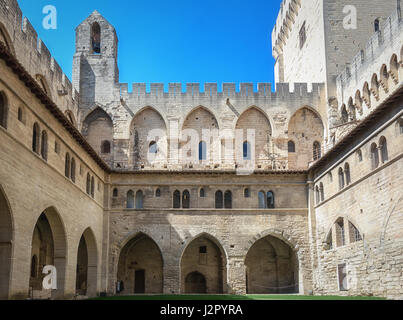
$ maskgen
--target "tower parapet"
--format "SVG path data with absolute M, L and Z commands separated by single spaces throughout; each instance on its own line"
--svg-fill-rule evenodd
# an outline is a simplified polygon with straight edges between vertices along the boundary
M 392 59 L 395 54 L 397 63 L 401 62 L 401 53 L 403 41 L 403 25 L 397 11 L 395 13 L 386 19 L 379 31 L 372 35 L 364 50 L 359 51 L 347 68 L 337 78 L 337 95 L 340 113 L 343 106 L 346 106 L 347 110 L 351 108 L 357 109 L 356 116 L 358 120 L 363 118 L 389 95 L 390 91 L 387 84 L 390 77 L 395 78 L 394 82 L 398 81 L 398 77 L 394 77 L 393 70 Z

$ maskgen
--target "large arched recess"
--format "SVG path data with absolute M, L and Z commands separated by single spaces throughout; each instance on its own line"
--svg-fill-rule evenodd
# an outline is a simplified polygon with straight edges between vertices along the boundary
M 264 112 L 255 106 L 252 106 L 242 113 L 238 119 L 235 128 L 237 130 L 243 130 L 243 139 L 239 142 L 242 144 L 247 141 L 253 146 L 255 143 L 255 157 L 257 163 L 267 161 L 272 150 L 271 143 L 272 131 L 272 127 L 269 119 Z M 247 131 L 252 129 L 255 130 L 255 142 L 251 141 L 248 141 Z
M 11 53 L 11 54 L 15 56 L 15 52 L 11 38 L 8 33 L 6 28 L 2 22 L 0 22 L 0 42 L 3 42 L 7 48 Z
M 307 169 L 310 162 L 313 161 L 314 156 L 314 143 L 319 141 L 321 148 L 324 140 L 324 126 L 321 117 L 316 111 L 309 107 L 305 106 L 296 111 L 290 119 L 288 127 L 288 137 L 289 141 L 293 141 L 295 145 L 295 153 L 289 153 L 289 169 Z
M 117 281 L 121 283 L 121 294 L 158 294 L 163 293 L 163 257 L 160 249 L 154 240 L 144 233 L 139 233 L 127 242 L 120 252 L 117 273 Z
M 182 159 L 189 158 L 189 153 L 183 147 L 192 141 L 185 130 L 193 130 L 197 135 L 197 142 L 195 140 L 196 150 L 192 150 L 192 156 L 197 162 L 199 159 L 199 143 L 203 141 L 206 145 L 205 156 L 206 154 L 206 160 L 213 161 L 219 159 L 215 151 L 218 150 L 219 142 L 218 136 L 219 124 L 215 115 L 208 109 L 202 106 L 198 106 L 189 113 L 184 119 L 182 127 L 182 136 L 180 144 L 181 155 Z
M 52 292 L 52 297 L 58 299 L 64 298 L 66 272 L 67 250 L 67 241 L 65 229 L 63 222 L 58 212 L 54 207 L 50 207 L 42 212 L 38 219 L 32 232 L 32 245 L 30 261 L 31 261 L 30 271 L 30 285 L 39 296 L 42 297 L 42 282 L 44 275 L 42 273 L 44 265 L 52 265 L 56 267 L 57 275 L 57 289 Z
M 82 133 L 87 140 L 93 148 L 101 157 L 104 161 L 111 165 L 113 160 L 113 124 L 112 119 L 102 108 L 98 107 L 91 112 L 91 113 L 87 115 L 83 123 Z M 110 148 L 108 153 L 103 153 L 102 146 L 105 142 L 109 142 Z
M 12 259 L 12 241 L 13 237 L 12 216 L 10 207 L 6 196 L 4 192 L 2 187 L 0 185 L 0 300 L 8 299 L 9 295 L 10 276 Z
M 249 250 L 245 258 L 246 276 L 246 288 L 248 294 L 262 294 L 285 293 L 299 293 L 299 271 L 298 258 L 292 247 L 280 239 L 270 235 L 268 235 L 255 242 Z
M 210 235 L 204 233 L 197 236 L 188 243 L 182 254 L 180 262 L 180 271 L 181 293 L 186 294 L 221 294 L 227 292 L 227 256 L 225 251 L 217 239 Z M 196 281 L 199 283 L 189 283 L 189 281 Z M 204 285 L 204 291 L 199 289 Z
M 148 106 L 139 111 L 134 117 L 130 126 L 130 158 L 129 163 L 133 168 L 138 168 L 142 165 L 148 166 L 154 163 L 162 163 L 166 159 L 168 147 L 167 142 L 167 126 L 165 121 L 161 114 L 153 108 Z M 152 143 L 156 143 L 156 155 L 150 154 L 150 146 Z
M 96 241 L 94 234 L 90 228 L 89 228 L 84 231 L 81 237 L 77 252 L 77 257 L 76 290 L 77 294 L 91 297 L 95 297 L 97 295 L 98 283 L 98 253 Z

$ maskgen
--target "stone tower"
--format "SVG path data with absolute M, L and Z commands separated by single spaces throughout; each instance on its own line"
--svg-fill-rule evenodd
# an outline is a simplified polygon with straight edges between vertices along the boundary
M 381 28 L 391 14 L 396 11 L 399 2 L 392 0 L 383 1 L 375 0 L 311 0 L 307 1 L 301 0 L 283 0 L 278 18 L 272 34 L 272 41 L 273 55 L 276 60 L 275 71 L 276 82 L 311 82 L 326 83 L 328 98 L 336 95 L 336 77 L 342 72 L 355 66 L 349 64 L 360 51 L 365 49 L 369 39 L 378 30 L 381 37 L 382 32 Z
M 95 11 L 76 28 L 76 50 L 73 61 L 73 85 L 80 94 L 81 100 L 81 110 L 84 114 L 90 109 L 97 105 L 102 106 L 109 102 L 115 85 L 119 80 L 119 72 L 117 62 L 118 40 L 114 27 L 101 15 Z

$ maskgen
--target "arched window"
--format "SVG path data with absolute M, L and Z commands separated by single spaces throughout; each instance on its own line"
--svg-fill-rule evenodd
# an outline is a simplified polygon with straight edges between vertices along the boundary
M 103 141 L 101 145 L 101 153 L 104 154 L 110 154 L 111 150 L 111 145 L 109 141 Z
M 399 133 L 402 135 L 403 133 L 403 119 L 399 119 L 398 124 Z
M 118 189 L 116 188 L 114 189 L 113 190 L 113 197 L 116 197 L 114 198 L 118 197 Z
M 31 260 L 31 278 L 37 278 L 38 259 L 36 255 L 34 255 Z
M 188 190 L 185 190 L 182 195 L 182 208 L 185 209 L 189 209 L 190 207 L 190 194 Z
M 205 142 L 203 141 L 202 140 L 199 144 L 199 161 L 203 161 L 207 160 L 207 146 Z
M 176 190 L 173 194 L 173 208 L 180 208 L 181 206 L 181 195 L 180 191 Z
M 70 177 L 73 182 L 75 182 L 76 168 L 76 163 L 74 158 L 72 158 L 71 161 L 71 170 L 70 170 L 71 172 Z
M 101 52 L 101 32 L 100 25 L 96 22 L 94 22 L 92 26 L 91 35 L 92 54 L 100 54 Z
M 265 192 L 261 191 L 260 191 L 258 195 L 258 199 L 259 209 L 263 209 L 267 208 L 266 201 L 266 197 Z
M 380 23 L 379 19 L 375 19 L 374 24 L 374 28 L 375 32 L 379 32 L 380 30 Z
M 33 151 L 38 154 L 39 154 L 39 149 L 40 151 L 39 145 L 40 147 L 40 131 L 38 123 L 35 123 L 33 127 L 32 147 L 32 151 Z
M 8 107 L 7 102 L 5 95 L 1 92 L 0 93 L 0 126 L 6 129 L 7 129 Z
M 135 206 L 134 199 L 134 192 L 131 190 L 129 190 L 127 194 L 127 209 L 134 209 L 134 204 Z
M 294 153 L 296 152 L 295 143 L 293 141 L 289 141 L 288 144 L 288 152 L 290 153 Z
M 339 188 L 340 190 L 344 189 L 345 186 L 344 173 L 342 168 L 339 168 L 338 177 L 339 175 Z
M 223 209 L 224 205 L 223 196 L 222 190 L 221 192 L 220 190 L 216 192 L 215 197 L 215 208 L 218 209 Z
M 232 209 L 232 192 L 230 191 L 226 191 L 224 197 L 224 205 L 225 209 Z
M 161 197 L 161 189 L 158 188 L 155 193 L 156 198 L 157 197 Z
M 344 219 L 340 218 L 336 223 L 336 233 L 337 245 L 338 247 L 343 246 L 346 244 L 345 233 L 344 223 Z
M 275 207 L 275 200 L 274 193 L 272 191 L 268 191 L 270 192 L 267 192 L 267 208 L 272 209 L 276 208 Z
M 70 167 L 71 169 L 70 157 L 69 153 L 66 153 L 65 160 L 65 174 L 66 178 L 70 178 Z
M 350 185 L 351 181 L 351 178 L 350 167 L 348 163 L 346 163 L 345 166 L 344 170 L 345 176 L 345 182 L 347 186 Z
M 334 182 L 333 181 L 333 176 L 331 172 L 329 172 L 328 177 L 330 183 Z
M 244 191 L 244 196 L 245 198 L 249 198 L 250 196 L 250 189 L 248 188 L 247 187 Z
M 247 141 L 246 140 L 243 144 L 243 160 L 251 160 L 251 146 L 249 142 Z
M 381 157 L 381 162 L 384 163 L 388 161 L 388 151 L 386 138 L 382 136 L 380 139 L 379 144 L 380 151 Z
M 206 189 L 202 188 L 200 190 L 200 197 L 203 198 L 205 197 L 205 190 Z
M 324 186 L 322 182 L 320 184 L 320 189 L 319 187 L 320 193 L 320 200 L 322 203 L 325 199 L 324 192 Z
M 315 192 L 316 196 L 316 204 L 319 204 L 320 202 L 320 193 L 319 186 L 316 186 Z
M 350 239 L 350 243 L 357 242 L 362 240 L 362 237 L 358 229 L 349 221 Z
M 91 195 L 93 199 L 95 194 L 95 192 L 94 194 L 95 190 L 95 184 L 94 177 L 92 177 L 91 180 Z
M 149 145 L 149 153 L 152 154 L 157 154 L 158 152 L 158 146 L 156 142 L 154 141 L 152 141 Z
M 137 191 L 136 196 L 136 209 L 143 209 L 143 206 L 144 196 L 142 191 Z
M 358 162 L 362 162 L 363 160 L 362 152 L 363 151 L 359 150 L 357 152 L 357 158 Z
M 371 146 L 371 155 L 372 169 L 376 169 L 379 165 L 379 157 L 378 148 L 375 142 Z
M 89 173 L 87 173 L 86 186 L 86 192 L 89 196 L 90 195 L 91 189 L 91 178 Z
M 42 131 L 41 142 L 41 155 L 44 160 L 47 161 L 48 151 L 48 137 L 46 131 Z
M 315 161 L 320 159 L 321 157 L 321 147 L 320 143 L 316 141 L 315 143 L 314 141 L 313 148 L 313 160 Z

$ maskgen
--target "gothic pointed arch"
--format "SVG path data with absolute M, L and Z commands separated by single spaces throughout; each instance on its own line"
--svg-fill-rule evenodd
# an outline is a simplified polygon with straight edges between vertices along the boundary
M 38 277 L 30 277 L 30 286 L 39 294 L 43 291 L 42 282 L 44 276 L 42 272 L 43 267 L 47 265 L 52 265 L 56 267 L 57 273 L 57 289 L 51 292 L 52 298 L 63 297 L 65 292 L 66 263 L 67 259 L 67 239 L 64 224 L 58 211 L 53 207 L 49 207 L 42 212 L 38 218 L 32 232 L 32 241 L 31 258 L 35 255 L 38 257 Z M 34 297 L 36 295 L 34 291 Z
M 236 159 L 251 160 L 251 155 L 255 156 L 256 163 L 262 163 L 267 162 L 270 157 L 273 130 L 268 115 L 259 108 L 255 106 L 251 106 L 244 111 L 238 118 L 235 126 L 235 130 L 241 130 L 242 134 L 242 140 L 237 142 L 243 144 L 240 146 L 235 146 L 235 152 L 241 152 L 241 155 L 237 155 Z M 243 145 L 249 145 L 250 154 L 248 157 L 244 157 L 244 150 Z M 248 130 L 254 130 L 254 142 L 248 134 Z
M 246 273 L 246 286 L 248 294 L 262 294 L 285 293 L 299 293 L 299 271 L 298 258 L 292 247 L 288 244 L 280 239 L 271 235 L 266 235 L 258 239 L 251 247 L 248 251 L 245 259 Z
M 166 158 L 168 150 L 167 129 L 166 121 L 161 114 L 154 108 L 150 106 L 147 106 L 136 113 L 130 125 L 130 140 L 129 144 L 130 152 L 129 166 L 133 168 L 138 169 L 144 166 L 160 165 L 166 162 Z M 149 148 L 151 143 L 153 143 L 153 148 Z
M 226 293 L 227 276 L 227 272 L 226 268 L 227 264 L 227 255 L 225 250 L 218 239 L 211 235 L 206 233 L 201 233 L 187 242 L 183 250 L 180 261 L 181 292 L 188 294 L 198 293 L 201 294 L 219 294 Z M 191 277 L 196 273 L 202 275 L 206 280 L 204 290 L 203 287 L 204 283 L 198 281 L 203 277 Z
M 324 138 L 324 127 L 323 122 L 318 112 L 307 106 L 304 106 L 295 112 L 294 114 L 290 119 L 288 126 L 288 139 L 294 141 L 298 153 L 290 155 L 294 157 L 289 159 L 289 169 L 306 169 L 309 163 L 313 161 L 317 153 L 314 152 L 314 148 L 317 147 L 317 144 L 322 145 Z
M 108 141 L 113 146 L 113 122 L 111 118 L 107 112 L 100 107 L 97 107 L 87 115 L 84 120 L 82 129 L 82 133 L 89 143 L 104 161 L 111 165 L 113 161 L 113 153 L 102 153 L 102 146 L 103 142 Z
M 182 133 L 180 145 L 181 155 L 184 159 L 191 157 L 196 161 L 199 162 L 199 148 L 200 143 L 203 143 L 203 150 L 204 156 L 200 161 L 213 161 L 215 153 L 214 155 L 215 150 L 218 150 L 217 143 L 217 139 L 214 139 L 214 132 L 218 133 L 219 124 L 215 115 L 208 109 L 202 106 L 198 106 L 188 113 L 183 122 L 182 127 Z M 188 130 L 192 130 L 198 136 L 188 136 Z M 190 144 L 192 144 L 192 150 L 185 149 L 184 147 Z M 193 149 L 195 144 L 196 150 Z M 194 141 L 190 140 L 194 138 Z
M 120 293 L 125 294 L 159 294 L 163 292 L 163 268 L 164 264 L 162 252 L 156 242 L 148 235 L 142 232 L 139 232 L 130 237 L 123 245 L 120 251 L 117 269 L 117 281 L 119 284 Z
M 0 300 L 5 300 L 9 298 L 10 278 L 11 269 L 12 263 L 13 241 L 13 224 L 11 208 L 6 194 L 1 185 L 0 186 L 0 241 L 1 245 L 0 250 Z
M 0 42 L 2 42 L 10 52 L 11 54 L 15 56 L 15 51 L 12 40 L 5 26 L 1 21 L 0 23 Z
M 91 228 L 87 228 L 83 233 L 80 239 L 77 251 L 76 293 L 85 296 L 93 297 L 96 296 L 98 289 L 98 251 L 95 236 Z

